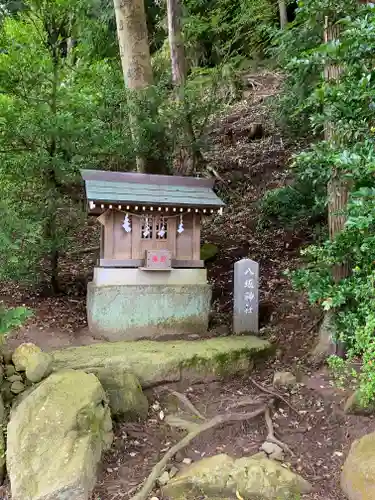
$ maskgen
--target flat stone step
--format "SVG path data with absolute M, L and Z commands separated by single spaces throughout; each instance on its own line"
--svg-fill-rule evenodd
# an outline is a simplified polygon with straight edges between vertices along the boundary
M 273 354 L 273 348 L 268 341 L 252 336 L 233 336 L 229 337 L 189 341 L 180 340 L 176 341 L 133 341 L 96 344 L 88 346 L 68 348 L 52 352 L 54 360 L 53 369 L 55 371 L 67 368 L 78 369 L 94 373 L 97 369 L 102 367 L 113 368 L 120 367 L 133 373 L 138 377 L 142 386 L 146 388 L 165 382 L 175 382 L 183 380 L 194 382 L 217 379 L 227 376 L 244 374 L 252 371 L 255 361 L 265 358 Z

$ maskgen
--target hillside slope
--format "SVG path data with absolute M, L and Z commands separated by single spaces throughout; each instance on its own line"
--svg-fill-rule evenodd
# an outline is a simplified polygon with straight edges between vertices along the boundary
M 258 229 L 259 202 L 266 190 L 286 184 L 288 178 L 287 161 L 299 145 L 284 142 L 272 121 L 268 107 L 268 98 L 277 93 L 281 77 L 274 73 L 265 72 L 249 76 L 252 89 L 245 92 L 244 99 L 217 118 L 210 131 L 207 142 L 209 146 L 207 154 L 209 172 L 216 177 L 216 187 L 228 205 L 224 214 L 207 220 L 202 233 L 203 240 L 217 245 L 219 249 L 216 259 L 208 265 L 209 277 L 213 284 L 213 306 L 211 327 L 221 334 L 228 334 L 231 322 L 233 283 L 233 264 L 238 259 L 248 257 L 260 263 L 260 322 L 268 337 L 282 345 L 293 346 L 294 355 L 305 349 L 305 344 L 311 344 L 311 335 L 306 337 L 307 330 L 311 334 L 315 316 L 302 296 L 293 292 L 289 283 L 283 275 L 283 270 L 299 266 L 299 248 L 309 240 L 310 235 L 304 231 L 288 231 L 278 228 Z M 35 314 L 26 327 L 11 336 L 9 341 L 13 346 L 25 340 L 36 342 L 46 349 L 68 345 L 86 344 L 93 341 L 86 328 L 85 304 L 85 285 L 91 274 L 96 256 L 95 252 L 83 254 L 73 254 L 61 259 L 61 275 L 66 294 L 59 297 L 46 296 L 42 291 L 3 286 L 3 300 L 9 305 L 25 304 L 34 309 Z M 82 233 L 77 235 L 77 248 L 91 247 L 98 244 L 98 226 L 91 218 Z M 264 136 L 259 139 L 251 139 L 251 126 L 256 123 L 263 124 Z

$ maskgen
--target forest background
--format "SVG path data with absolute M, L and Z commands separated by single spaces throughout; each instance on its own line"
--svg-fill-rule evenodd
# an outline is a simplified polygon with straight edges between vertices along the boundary
M 120 2 L 103 0 L 29 0 L 3 2 L 0 7 L 0 193 L 2 216 L 0 231 L 0 280 L 31 284 L 48 283 L 51 293 L 63 293 L 59 277 L 59 259 L 67 250 L 80 245 L 75 238 L 86 217 L 79 170 L 86 167 L 124 171 L 136 169 L 153 173 L 210 175 L 204 157 L 211 146 L 206 136 L 212 119 L 241 98 L 246 75 L 264 67 L 283 72 L 283 87 L 277 99 L 269 100 L 269 110 L 285 138 L 300 138 L 307 146 L 291 159 L 292 181 L 285 187 L 268 192 L 260 204 L 261 224 L 287 225 L 320 223 L 315 245 L 305 248 L 306 265 L 290 277 L 326 313 L 324 328 L 340 348 L 330 362 L 338 370 L 343 370 L 351 359 L 361 356 L 363 366 L 358 376 L 363 400 L 370 400 L 375 392 L 375 363 L 374 228 L 375 219 L 374 144 L 375 74 L 373 66 L 375 16 L 373 3 L 345 0 L 336 1 L 333 9 L 330 0 L 310 0 L 291 2 L 268 0 L 168 0 Z M 4 310 L 0 312 L 0 332 L 5 332 L 21 323 L 30 312 L 23 308 Z M 128 40 L 137 40 L 140 72 L 126 72 Z

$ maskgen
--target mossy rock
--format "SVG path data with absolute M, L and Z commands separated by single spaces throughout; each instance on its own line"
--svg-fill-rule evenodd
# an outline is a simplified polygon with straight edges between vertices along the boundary
M 219 251 L 218 247 L 215 244 L 211 243 L 204 243 L 201 247 L 200 254 L 200 258 L 205 262 L 209 261 L 215 258 L 217 255 Z
M 86 346 L 69 348 L 53 352 L 54 361 L 52 370 L 57 371 L 64 368 L 80 369 L 95 373 L 100 368 L 111 368 L 111 370 L 122 370 L 135 374 L 143 388 L 152 387 L 164 382 L 173 382 L 182 380 L 190 382 L 202 382 L 208 379 L 219 379 L 226 376 L 243 375 L 252 371 L 255 361 L 265 358 L 273 353 L 273 347 L 268 341 L 252 336 L 234 336 L 191 341 L 132 341 L 97 344 Z
M 244 498 L 262 500 L 294 500 L 301 494 L 309 493 L 312 489 L 310 484 L 300 476 L 285 468 L 275 461 L 265 458 L 244 457 L 236 460 L 226 454 L 221 454 L 198 461 L 184 469 L 163 488 L 163 493 L 168 499 L 179 500 L 203 498 L 229 500 L 238 498 L 237 494 Z
M 41 383 L 11 411 L 7 435 L 7 468 L 10 480 L 13 500 L 50 500 L 59 498 L 74 499 L 88 499 L 96 481 L 96 470 L 103 451 L 108 449 L 112 441 L 112 424 L 106 395 L 99 381 L 95 375 L 73 370 L 63 370 L 50 376 Z
M 13 361 L 17 371 L 25 371 L 27 379 L 33 383 L 37 383 L 48 376 L 51 372 L 52 362 L 52 356 L 49 354 L 44 352 L 37 346 L 31 343 L 25 343 L 17 347 L 13 354 Z
M 118 367 L 109 367 L 105 368 L 100 368 L 94 372 L 101 383 L 109 399 L 109 404 L 112 416 L 120 417 L 124 421 L 142 420 L 146 419 L 148 412 L 148 402 L 147 398 L 143 392 L 142 388 L 138 379 L 134 374 L 122 369 Z
M 341 478 L 341 487 L 349 500 L 373 500 L 375 497 L 375 433 L 371 433 L 354 442 L 352 445 L 348 456 L 343 467 Z

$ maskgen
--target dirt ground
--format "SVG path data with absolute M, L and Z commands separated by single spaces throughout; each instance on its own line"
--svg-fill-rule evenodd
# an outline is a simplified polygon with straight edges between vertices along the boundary
M 206 222 L 202 232 L 203 240 L 218 245 L 218 257 L 208 264 L 208 274 L 213 287 L 213 303 L 210 327 L 218 334 L 227 336 L 230 332 L 233 290 L 233 263 L 241 258 L 248 257 L 260 263 L 260 334 L 277 345 L 277 358 L 252 374 L 256 380 L 270 388 L 274 370 L 287 368 L 300 375 L 302 383 L 295 393 L 287 396 L 300 413 L 296 415 L 282 402 L 272 415 L 279 438 L 289 445 L 294 454 L 285 458 L 289 465 L 314 485 L 314 493 L 306 498 L 313 500 L 336 500 L 344 498 L 339 487 L 340 469 L 351 442 L 358 437 L 375 430 L 375 421 L 371 418 L 343 415 L 342 402 L 348 394 L 333 387 L 327 372 L 312 370 L 307 363 L 307 355 L 315 341 L 321 313 L 308 305 L 305 295 L 294 292 L 283 271 L 301 266 L 300 249 L 313 240 L 313 229 L 305 226 L 290 230 L 272 226 L 263 229 L 259 227 L 259 201 L 266 190 L 284 185 L 289 179 L 288 160 L 302 145 L 283 140 L 271 121 L 265 98 L 278 92 L 280 75 L 265 73 L 251 76 L 254 88 L 246 93 L 246 98 L 223 116 L 219 116 L 210 133 L 211 146 L 207 157 L 221 195 L 228 204 L 225 213 Z M 41 288 L 36 291 L 0 283 L 0 298 L 9 306 L 25 304 L 33 309 L 35 313 L 26 326 L 7 338 L 11 348 L 25 341 L 32 341 L 46 350 L 99 342 L 88 333 L 85 314 L 85 290 L 96 256 L 95 251 L 82 255 L 68 255 L 60 261 L 64 294 L 52 298 Z M 159 416 L 159 412 L 151 408 L 147 422 L 142 424 L 116 424 L 113 448 L 104 458 L 93 500 L 107 500 L 128 499 L 135 487 L 141 483 L 165 450 L 180 437 L 180 431 L 172 430 Z M 250 422 L 227 425 L 202 434 L 179 459 L 186 457 L 194 460 L 221 452 L 240 456 L 255 453 L 267 435 L 263 417 Z M 262 395 L 248 379 L 176 388 L 186 394 L 207 418 L 223 411 L 246 395 Z M 78 239 L 80 247 L 95 246 L 99 240 L 98 229 L 93 220 Z M 166 398 L 167 387 L 160 387 L 148 396 L 153 403 L 158 402 L 166 415 L 171 411 Z M 265 134 L 261 140 L 249 140 L 248 131 L 251 124 L 257 122 L 264 124 Z M 8 485 L 0 489 L 0 499 L 9 499 Z
M 314 492 L 302 498 L 312 500 L 345 500 L 339 485 L 341 467 L 352 441 L 365 434 L 375 430 L 375 420 L 371 417 L 348 416 L 343 413 L 342 404 L 348 393 L 332 386 L 325 370 L 311 374 L 301 374 L 301 382 L 294 394 L 284 394 L 298 411 L 299 416 L 283 403 L 279 404 L 272 415 L 277 436 L 288 445 L 294 456 L 285 455 L 285 463 L 312 483 Z M 127 499 L 134 492 L 134 488 L 142 482 L 153 466 L 161 457 L 162 453 L 182 437 L 181 431 L 172 428 L 159 417 L 160 408 L 166 416 L 171 412 L 176 413 L 168 390 L 173 389 L 183 392 L 200 412 L 207 418 L 226 413 L 230 407 L 247 396 L 254 398 L 266 396 L 247 379 L 243 379 L 185 387 L 171 385 L 160 387 L 148 396 L 157 410 L 151 407 L 149 419 L 143 424 L 116 424 L 116 440 L 112 449 L 104 458 L 99 476 L 99 482 L 91 500 L 108 500 Z M 263 416 L 249 422 L 230 424 L 203 433 L 169 465 L 181 468 L 183 458 L 189 458 L 194 461 L 220 453 L 226 453 L 235 457 L 247 456 L 256 453 L 268 434 Z M 256 380 L 270 389 L 274 370 L 284 366 L 279 362 L 275 362 L 256 375 Z M 178 414 L 188 419 L 189 414 L 179 410 Z M 250 406 L 242 411 L 253 411 L 258 406 Z M 156 489 L 153 494 L 162 499 L 161 492 Z

